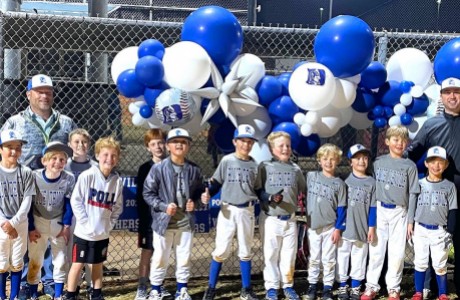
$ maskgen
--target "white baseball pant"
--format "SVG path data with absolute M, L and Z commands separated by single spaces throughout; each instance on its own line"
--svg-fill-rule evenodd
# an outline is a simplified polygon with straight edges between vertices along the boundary
M 10 271 L 18 271 L 22 270 L 24 264 L 23 259 L 27 249 L 28 231 L 28 223 L 26 220 L 24 223 L 20 224 L 15 228 L 19 236 L 15 239 L 9 239 L 6 233 L 2 230 L 0 230 L 0 273 L 4 273 Z M 1 225 L 5 220 L 0 220 Z
M 432 264 L 437 275 L 443 275 L 447 273 L 447 262 L 449 250 L 445 242 L 450 238 L 450 234 L 441 226 L 437 229 L 434 230 L 425 228 L 417 222 L 415 224 L 413 240 L 414 248 L 414 260 L 415 270 L 423 272 L 428 268 L 429 258 L 431 252 Z
M 377 200 L 377 212 L 376 241 L 369 246 L 369 263 L 366 277 L 367 281 L 367 285 L 371 287 L 375 290 L 381 290 L 378 281 L 381 274 L 388 243 L 388 269 L 385 278 L 388 290 L 394 290 L 399 291 L 401 282 L 404 263 L 407 229 L 407 211 L 405 207 L 397 206 L 394 208 L 386 208 L 381 206 L 381 202 Z
M 152 285 L 162 285 L 165 278 L 166 272 L 169 265 L 171 250 L 174 245 L 176 252 L 176 281 L 179 283 L 188 283 L 190 275 L 190 260 L 192 249 L 193 232 L 189 230 L 173 229 L 167 229 L 164 236 L 160 235 L 153 231 L 153 244 L 154 250 L 151 262 L 150 275 L 150 281 Z
M 264 238 L 263 249 L 265 266 L 263 272 L 265 289 L 279 289 L 281 284 L 282 289 L 293 286 L 294 280 L 295 262 L 297 250 L 297 226 L 295 216 L 288 220 L 281 220 L 275 216 L 268 216 L 262 212 L 259 218 L 259 223 L 264 233 Z
M 238 243 L 238 256 L 241 261 L 247 261 L 252 259 L 252 248 L 254 235 L 255 215 L 253 206 L 245 207 L 242 208 L 227 204 L 222 204 L 220 210 L 217 221 L 216 230 L 216 247 L 212 254 L 213 259 L 218 262 L 222 262 L 229 257 L 232 245 L 233 238 L 236 231 Z
M 308 232 L 309 246 L 310 252 L 308 272 L 308 282 L 311 284 L 317 284 L 319 280 L 320 270 L 320 264 L 322 264 L 323 270 L 323 281 L 324 285 L 332 286 L 334 282 L 336 259 L 336 246 L 332 242 L 332 235 L 335 229 L 334 225 L 330 225 L 314 230 L 309 227 Z
M 362 281 L 365 277 L 366 268 L 368 251 L 368 246 L 367 242 L 357 241 L 353 241 L 346 239 L 342 238 L 338 245 L 337 256 L 337 282 L 346 282 L 350 276 L 352 279 Z M 350 255 L 351 257 L 351 269 L 350 266 Z
M 27 276 L 27 282 L 30 284 L 37 284 L 40 282 L 41 274 L 41 269 L 43 265 L 45 251 L 46 251 L 48 241 L 50 241 L 53 267 L 53 281 L 59 283 L 64 283 L 66 278 L 67 262 L 67 246 L 63 237 L 56 237 L 62 229 L 64 227 L 59 223 L 63 220 L 60 218 L 50 220 L 34 215 L 34 221 L 35 227 L 40 233 L 41 237 L 35 242 L 28 242 L 29 247 L 28 251 L 29 259 L 29 270 Z

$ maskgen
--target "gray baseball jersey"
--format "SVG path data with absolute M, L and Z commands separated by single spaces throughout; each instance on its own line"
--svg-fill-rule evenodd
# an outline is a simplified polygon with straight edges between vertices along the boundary
M 6 219 L 10 220 L 15 217 L 18 212 L 25 197 L 29 197 L 36 194 L 34 177 L 31 169 L 20 164 L 17 168 L 11 169 L 7 169 L 0 166 L 0 219 Z M 17 222 L 27 220 L 27 211 L 25 215 L 20 217 L 21 220 L 14 220 Z
M 414 162 L 405 158 L 393 158 L 388 154 L 378 157 L 374 163 L 375 176 L 376 180 L 376 199 L 387 204 L 392 204 L 408 208 L 409 223 L 412 223 L 414 215 L 417 195 L 420 191 L 420 187 L 418 183 L 418 175 L 417 168 Z
M 421 187 L 421 191 L 418 197 L 415 215 L 415 221 L 430 225 L 437 225 L 446 226 L 447 224 L 448 214 L 449 210 L 457 209 L 457 191 L 453 183 L 445 179 L 439 182 L 429 182 L 426 177 L 419 181 Z
M 369 228 L 368 223 L 369 211 L 370 207 L 376 207 L 376 202 L 375 193 L 376 189 L 375 184 L 375 179 L 369 176 L 362 178 L 356 177 L 352 172 L 345 181 L 348 189 L 346 228 L 342 235 L 342 237 L 352 241 L 358 240 L 359 241 L 366 242 Z
M 52 180 L 46 178 L 44 174 L 44 169 L 34 170 L 35 179 L 37 186 L 37 193 L 32 202 L 33 214 L 49 220 L 62 216 L 64 209 L 64 198 L 69 198 L 70 200 L 75 183 L 74 175 L 66 171 L 62 171 L 59 178 Z
M 213 176 L 213 178 L 222 184 L 221 193 L 221 200 L 231 204 L 238 205 L 246 203 L 253 200 L 257 200 L 257 196 L 255 192 L 255 183 L 257 175 L 257 163 L 251 158 L 247 161 L 241 160 L 236 157 L 234 153 L 232 153 L 223 157 L 216 170 Z
M 339 177 L 327 177 L 320 171 L 307 172 L 307 206 L 308 214 L 311 219 L 311 224 L 310 228 L 314 230 L 329 225 L 334 224 L 337 218 L 337 207 L 341 206 L 346 207 L 346 185 Z
M 79 175 L 84 171 L 88 169 L 92 166 L 97 166 L 97 162 L 91 159 L 86 160 L 88 161 L 82 162 L 77 162 L 72 159 L 73 158 L 68 158 L 67 163 L 64 169 L 67 171 L 71 172 L 74 176 L 75 177 L 75 181 L 77 180 Z
M 290 215 L 295 213 L 297 206 L 297 200 L 299 193 L 306 193 L 306 185 L 305 178 L 299 166 L 292 162 L 282 162 L 273 159 L 270 161 L 261 162 L 258 169 L 258 174 L 256 182 L 256 189 L 263 188 L 265 192 L 272 195 L 278 193 L 281 189 L 283 197 L 283 201 L 278 203 L 272 201 L 263 209 L 271 216 Z

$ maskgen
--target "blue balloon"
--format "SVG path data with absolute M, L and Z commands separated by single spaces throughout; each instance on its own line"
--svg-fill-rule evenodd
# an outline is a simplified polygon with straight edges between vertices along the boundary
M 151 106 L 147 105 L 143 105 L 139 110 L 139 114 L 145 119 L 146 119 L 150 118 L 153 114 L 153 110 Z
M 384 106 L 384 110 L 385 114 L 384 115 L 386 119 L 389 119 L 392 115 L 393 117 L 394 112 L 392 107 Z
M 401 81 L 399 87 L 402 93 L 409 93 L 412 87 L 412 86 L 416 85 L 411 81 Z
M 295 123 L 291 122 L 282 122 L 274 127 L 271 132 L 283 131 L 287 133 L 291 136 L 291 145 L 292 149 L 296 149 L 300 142 L 301 133 L 299 128 Z
M 146 87 L 144 93 L 144 98 L 148 105 L 152 107 L 155 107 L 156 100 L 159 95 L 164 91 L 164 89 L 160 89 L 150 88 Z
M 367 67 L 361 74 L 361 80 L 359 86 L 364 88 L 371 89 L 375 89 L 380 87 L 386 82 L 387 78 L 387 72 L 385 67 L 381 63 L 377 61 L 373 61 Z
M 145 56 L 154 56 L 158 58 L 161 61 L 163 57 L 165 52 L 165 48 L 163 44 L 159 41 L 155 39 L 147 39 L 140 44 L 138 50 L 138 57 L 141 58 Z
M 278 76 L 278 80 L 281 82 L 282 86 L 282 94 L 287 96 L 291 95 L 289 93 L 289 81 L 291 77 L 292 73 L 293 72 L 284 72 L 286 73 L 282 73 Z
M 400 119 L 402 124 L 407 126 L 411 124 L 413 120 L 413 118 L 411 114 L 409 113 L 404 113 L 404 114 L 400 116 Z
M 216 145 L 223 153 L 227 154 L 232 152 L 236 150 L 233 144 L 233 139 L 235 128 L 235 127 L 230 120 L 226 119 L 223 123 L 221 123 L 219 127 L 215 130 L 214 135 L 214 140 Z
M 460 38 L 458 37 L 451 40 L 441 47 L 437 53 L 434 60 L 434 72 L 435 78 L 438 84 L 441 84 L 442 81 L 450 77 L 460 78 Z
M 144 94 L 145 86 L 137 80 L 136 75 L 134 69 L 129 69 L 122 72 L 119 76 L 117 80 L 117 88 L 122 95 L 128 98 L 135 98 Z
M 243 44 L 243 33 L 242 28 L 237 18 L 228 10 L 219 6 L 203 6 L 190 14 L 185 20 L 182 28 L 181 41 L 191 41 L 196 43 L 204 48 L 216 65 L 229 65 L 241 52 Z
M 426 94 L 422 94 L 422 96 L 417 98 L 413 98 L 413 99 L 412 103 L 408 106 L 406 108 L 406 112 L 412 115 L 412 116 L 416 116 L 421 115 L 426 112 L 430 103 L 428 98 Z
M 387 124 L 387 120 L 385 118 L 379 117 L 381 118 L 376 118 L 374 121 L 374 125 L 378 128 L 384 128 Z
M 291 122 L 295 114 L 299 112 L 299 108 L 298 107 L 289 96 L 281 96 L 271 103 L 268 110 L 270 118 L 274 124 L 278 124 L 284 122 Z
M 329 68 L 336 77 L 344 78 L 353 76 L 362 72 L 367 68 L 373 59 L 375 44 L 374 36 L 372 30 L 367 23 L 357 17 L 346 15 L 341 15 L 331 19 L 323 25 L 316 36 L 314 44 L 314 50 L 317 62 L 322 64 Z
M 371 111 L 375 106 L 376 104 L 375 93 L 369 90 L 358 88 L 357 91 L 355 100 L 352 105 L 352 108 L 356 111 L 362 113 Z
M 301 136 L 300 139 L 298 146 L 296 147 L 294 151 L 300 156 L 306 156 L 304 157 L 316 155 L 315 154 L 321 145 L 321 141 L 319 136 L 316 134 L 311 134 L 311 135 L 307 137 Z
M 283 87 L 282 84 L 276 77 L 267 75 L 263 77 L 256 87 L 256 89 L 259 99 L 259 103 L 264 106 L 268 107 L 270 103 L 282 95 L 282 91 Z
M 380 103 L 385 106 L 393 107 L 397 104 L 400 103 L 400 98 L 402 94 L 402 92 L 399 87 L 399 83 L 400 82 L 391 80 L 389 81 L 388 81 L 382 86 L 379 89 L 376 96 L 377 100 Z
M 372 110 L 368 112 L 367 117 L 369 120 L 374 121 L 376 118 Z
M 385 115 L 385 111 L 383 106 L 379 105 L 378 105 L 374 107 L 372 111 L 374 116 L 378 118 L 380 117 L 384 117 Z
M 208 121 L 209 124 L 215 124 L 217 125 L 225 121 L 226 119 L 226 117 L 224 113 L 221 108 L 219 108 Z M 200 111 L 203 116 L 209 104 L 210 100 L 205 98 L 201 103 Z
M 155 86 L 161 83 L 164 75 L 164 69 L 161 60 L 154 56 L 148 55 L 150 56 L 145 56 L 139 59 L 136 65 L 135 69 L 137 80 L 146 86 L 151 87 Z

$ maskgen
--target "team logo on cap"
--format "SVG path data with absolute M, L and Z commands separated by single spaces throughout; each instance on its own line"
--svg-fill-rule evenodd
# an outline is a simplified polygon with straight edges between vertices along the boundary
M 174 132 L 176 132 L 176 136 L 180 136 L 181 134 L 181 130 L 179 129 Z
M 45 84 L 47 83 L 47 81 L 45 77 L 43 76 L 42 75 L 39 79 L 40 83 Z
M 243 129 L 245 129 L 245 133 L 250 134 L 252 134 L 252 128 L 249 126 L 247 126 Z
M 13 132 L 15 131 L 10 131 L 9 134 L 10 139 L 15 139 L 16 137 L 15 133 Z
M 455 85 L 455 80 L 454 79 L 450 79 L 448 83 L 450 85 Z
M 439 154 L 439 148 L 434 148 L 433 151 L 434 154 Z
M 308 77 L 306 83 L 310 85 L 315 85 L 320 86 L 324 85 L 326 76 L 325 74 L 325 70 L 323 69 L 312 69 L 308 68 Z

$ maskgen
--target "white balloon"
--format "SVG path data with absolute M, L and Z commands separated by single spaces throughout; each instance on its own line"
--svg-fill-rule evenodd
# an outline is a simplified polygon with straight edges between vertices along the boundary
M 238 57 L 231 65 L 231 69 L 235 67 L 236 62 L 240 61 L 239 62 L 238 70 L 236 74 L 238 78 L 244 77 L 248 77 L 248 79 L 245 84 L 251 87 L 255 88 L 260 80 L 264 77 L 266 72 L 265 68 L 265 64 L 258 56 L 249 53 L 245 53 Z
M 427 118 L 430 118 L 435 116 L 437 112 L 438 108 L 438 102 L 436 101 L 431 101 L 430 105 L 428 107 L 426 112 Z
M 194 116 L 197 111 L 196 102 L 191 94 L 179 89 L 174 88 L 170 88 L 162 92 L 157 98 L 155 104 L 155 113 L 160 120 L 165 124 L 174 126 L 178 126 L 186 123 L 190 121 Z
M 400 99 L 400 103 L 405 106 L 409 106 L 412 102 L 413 101 L 412 96 L 410 93 L 405 93 L 401 95 Z
M 353 116 L 349 123 L 352 127 L 359 130 L 368 128 L 372 125 L 372 121 L 368 119 L 367 113 L 360 113 L 353 110 Z
M 202 116 L 200 112 L 197 112 L 193 118 L 188 122 L 180 126 L 183 128 L 187 130 L 188 130 L 189 134 L 191 135 L 195 135 L 199 133 L 205 128 L 201 126 L 201 124 Z
M 190 91 L 201 88 L 209 79 L 211 74 L 211 59 L 205 50 L 199 45 L 193 42 L 183 41 L 175 44 L 170 47 L 166 48 L 162 62 L 164 67 L 164 80 L 169 86 L 187 91 Z
M 298 125 L 298 126 L 302 126 L 300 125 L 304 124 L 305 120 L 305 114 L 301 112 L 299 112 L 295 114 L 293 118 L 294 123 Z
M 357 85 L 360 83 L 361 79 L 361 74 L 357 74 L 351 77 L 344 78 L 343 80 L 346 80 L 351 82 Z
M 143 125 L 147 124 L 147 119 L 144 119 L 138 112 L 134 114 L 133 113 L 132 120 L 133 125 L 138 126 L 145 126 Z
M 260 139 L 259 141 L 255 142 L 250 153 L 250 156 L 254 158 L 254 159 L 258 164 L 264 161 L 267 161 L 272 159 L 272 155 L 269 149 L 268 142 L 264 139 Z
M 404 114 L 405 112 L 406 114 L 406 106 L 402 105 L 404 104 L 399 103 L 394 106 L 393 110 L 396 116 L 400 116 Z
M 250 116 L 258 107 L 258 106 L 248 104 L 238 103 L 239 104 L 234 103 L 232 107 L 234 108 L 235 112 L 236 115 L 242 117 L 246 116 Z
M 437 102 L 440 98 L 440 96 L 441 86 L 435 83 L 426 88 L 424 92 L 430 99 Z
M 135 69 L 136 64 L 139 59 L 138 56 L 138 46 L 132 46 L 124 49 L 117 53 L 112 62 L 111 67 L 111 75 L 113 80 L 116 85 L 118 77 L 123 71 L 129 69 Z
M 426 115 L 422 115 L 424 116 L 414 117 L 414 118 L 413 122 L 408 126 L 407 126 L 409 133 L 409 137 L 410 139 L 414 139 L 418 132 L 421 128 L 424 122 L 426 121 L 427 117 Z
M 318 135 L 325 138 L 330 137 L 334 135 L 338 132 L 341 127 L 341 123 L 342 123 L 340 111 L 336 108 L 330 105 L 318 111 L 318 114 L 320 118 L 320 122 L 319 122 L 317 127 Z
M 388 120 L 388 124 L 390 127 L 393 126 L 401 125 L 400 115 L 396 115 L 389 118 L 391 119 Z
M 343 127 L 347 125 L 351 120 L 353 116 L 353 109 L 350 107 L 346 107 L 348 108 L 340 109 L 339 111 L 341 115 L 341 122 L 340 127 Z
M 147 118 L 147 123 L 150 129 L 151 128 L 158 128 L 163 130 L 168 131 L 171 129 L 171 126 L 164 124 L 158 119 L 155 113 L 148 119 Z
M 411 96 L 415 97 L 416 98 L 421 97 L 423 94 L 423 88 L 420 86 L 416 85 L 412 87 L 410 91 Z
M 314 127 L 311 125 L 307 123 L 304 123 L 300 128 L 301 135 L 306 137 L 314 133 Z
M 406 48 L 399 50 L 392 55 L 388 61 L 386 68 L 388 73 L 387 80 L 404 81 L 412 81 L 416 85 L 424 87 L 428 84 L 433 74 L 433 69 L 432 64 L 428 56 L 422 51 L 415 48 Z
M 134 101 L 136 102 L 131 102 L 128 107 L 129 112 L 132 114 L 138 113 L 141 107 L 148 104 L 144 101 Z
M 289 81 L 289 92 L 292 99 L 296 105 L 305 110 L 318 110 L 323 108 L 330 104 L 335 94 L 336 86 L 335 78 L 331 71 L 325 66 L 321 64 L 313 62 L 308 62 L 298 67 L 294 72 L 293 72 Z
M 320 120 L 320 119 L 319 115 L 317 111 L 308 111 L 305 116 L 304 124 L 305 123 L 307 123 L 313 126 L 319 122 Z
M 270 132 L 272 127 L 272 121 L 270 117 L 266 108 L 264 107 L 257 107 L 255 111 L 250 115 L 242 117 L 237 117 L 238 124 L 248 124 L 253 127 L 255 131 L 254 136 L 258 139 L 262 139 L 267 136 Z
M 336 78 L 336 92 L 330 104 L 335 107 L 340 109 L 343 108 L 350 107 L 354 101 L 356 97 L 356 90 L 357 86 L 355 83 L 342 79 Z

